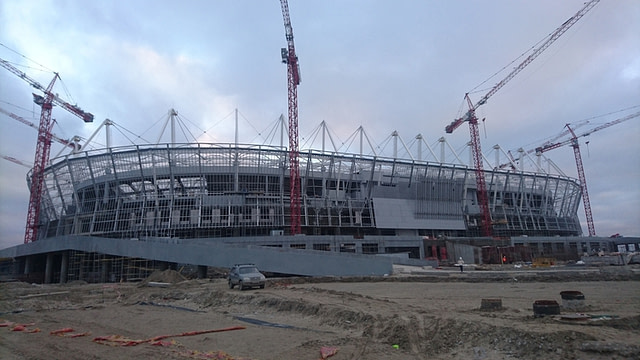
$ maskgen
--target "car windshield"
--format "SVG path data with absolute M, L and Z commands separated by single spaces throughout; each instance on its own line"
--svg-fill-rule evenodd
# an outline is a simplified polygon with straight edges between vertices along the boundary
M 253 267 L 243 267 L 239 269 L 239 273 L 242 274 L 256 273 L 257 272 L 257 268 Z

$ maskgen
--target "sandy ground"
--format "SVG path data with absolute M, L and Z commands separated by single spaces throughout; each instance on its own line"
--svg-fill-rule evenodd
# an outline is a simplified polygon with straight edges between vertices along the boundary
M 38 285 L 14 282 L 0 284 L 0 358 L 5 359 L 212 359 L 271 359 L 288 360 L 321 359 L 323 355 L 331 360 L 352 359 L 630 359 L 640 359 L 640 268 L 622 268 L 549 271 L 467 271 L 461 274 L 454 269 L 434 270 L 399 268 L 393 276 L 382 278 L 303 279 L 299 278 L 270 279 L 265 289 L 245 290 L 229 289 L 224 279 L 184 280 L 175 272 L 157 273 L 142 283 Z M 560 316 L 535 317 L 532 308 L 535 300 L 555 300 L 562 305 L 560 291 L 581 291 L 585 297 L 583 309 L 563 309 Z M 500 299 L 503 309 L 490 311 L 480 309 L 482 299 Z M 50 333 L 62 329 L 66 331 L 56 335 Z M 228 329 L 221 332 L 202 331 Z

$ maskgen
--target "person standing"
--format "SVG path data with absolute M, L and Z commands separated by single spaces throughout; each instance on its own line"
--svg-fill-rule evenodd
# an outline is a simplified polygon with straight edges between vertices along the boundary
M 461 256 L 457 262 L 458 266 L 460 267 L 460 271 L 461 273 L 463 272 L 464 262 L 463 258 Z

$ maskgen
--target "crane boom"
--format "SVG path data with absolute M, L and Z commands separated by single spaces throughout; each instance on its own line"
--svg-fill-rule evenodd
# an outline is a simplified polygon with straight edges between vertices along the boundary
M 568 130 L 572 135 L 572 138 L 560 142 L 554 143 L 545 143 L 544 145 L 528 151 L 529 153 L 534 151 L 537 153 L 541 153 L 560 147 L 573 143 L 573 136 L 578 137 L 585 137 L 590 135 L 595 132 L 605 129 L 609 127 L 623 122 L 640 116 L 640 112 L 636 112 L 623 117 L 603 124 L 588 130 L 583 133 L 579 135 L 575 135 L 574 130 L 576 129 Z M 569 123 L 565 126 L 569 129 Z
M 484 105 L 491 96 L 492 96 L 511 80 L 520 72 L 543 52 L 561 36 L 581 18 L 597 4 L 601 0 L 591 0 L 579 11 L 560 26 L 537 48 L 522 62 L 509 73 L 504 79 L 499 82 L 476 103 L 475 106 L 471 107 L 464 116 L 455 120 L 445 128 L 446 133 L 451 133 L 465 121 L 470 121 L 472 114 L 479 106 Z
M 565 130 L 560 133 L 536 148 L 530 149 L 524 152 L 527 154 L 535 153 L 539 155 L 547 151 L 555 149 L 572 143 L 572 137 L 559 142 L 554 142 L 571 133 L 569 130 Z M 611 121 L 590 129 L 576 136 L 578 137 L 584 137 L 598 131 L 623 122 L 640 116 L 640 111 L 612 121 Z M 515 163 L 515 159 L 511 158 L 509 162 L 500 164 L 498 168 L 502 169 Z M 586 123 L 579 123 L 571 125 L 574 133 L 578 126 L 582 126 Z
M 290 179 L 290 200 L 291 222 L 290 227 L 292 235 L 301 234 L 301 197 L 299 165 L 299 147 L 298 122 L 297 86 L 300 84 L 300 74 L 298 60 L 295 50 L 293 31 L 291 24 L 287 0 L 281 0 L 281 7 L 284 23 L 287 48 L 281 48 L 282 62 L 287 65 L 288 103 L 289 131 L 289 157 Z
M 49 90 L 23 72 L 16 68 L 4 59 L 0 59 L 0 65 L 24 80 L 30 84 L 33 87 L 52 97 L 52 102 L 64 108 L 81 119 L 85 122 L 93 122 L 94 116 L 93 114 L 85 112 L 76 105 L 72 105 L 61 99 L 55 94 L 46 92 L 51 90 Z M 40 102 L 44 101 L 44 97 L 34 94 L 36 101 Z
M 4 109 L 0 108 L 0 112 L 26 125 L 38 130 L 38 126 L 32 122 L 29 121 L 19 116 Z M 59 137 L 54 134 L 51 134 L 52 139 L 74 150 L 78 150 L 78 145 L 73 143 L 72 141 L 63 139 Z
M 0 155 L 3 159 L 10 161 L 14 163 L 25 167 L 31 169 L 32 167 L 32 166 L 24 162 L 13 157 L 8 156 L 4 155 Z

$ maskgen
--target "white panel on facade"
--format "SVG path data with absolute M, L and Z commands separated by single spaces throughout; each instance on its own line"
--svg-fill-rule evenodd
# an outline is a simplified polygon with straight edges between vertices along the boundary
M 199 222 L 199 210 L 197 209 L 191 209 L 190 212 L 190 224 L 192 224 L 197 225 Z
M 409 229 L 431 229 L 454 230 L 465 230 L 465 224 L 461 215 L 458 220 L 446 219 L 418 219 L 415 215 L 415 200 L 383 198 L 374 198 L 373 200 L 376 224 L 378 228 Z
M 155 216 L 155 212 L 153 211 L 147 211 L 146 216 L 146 225 L 149 226 L 153 226 L 154 224 Z
M 258 208 L 252 208 L 251 211 L 251 222 L 254 224 L 258 224 L 260 213 L 260 209 Z

